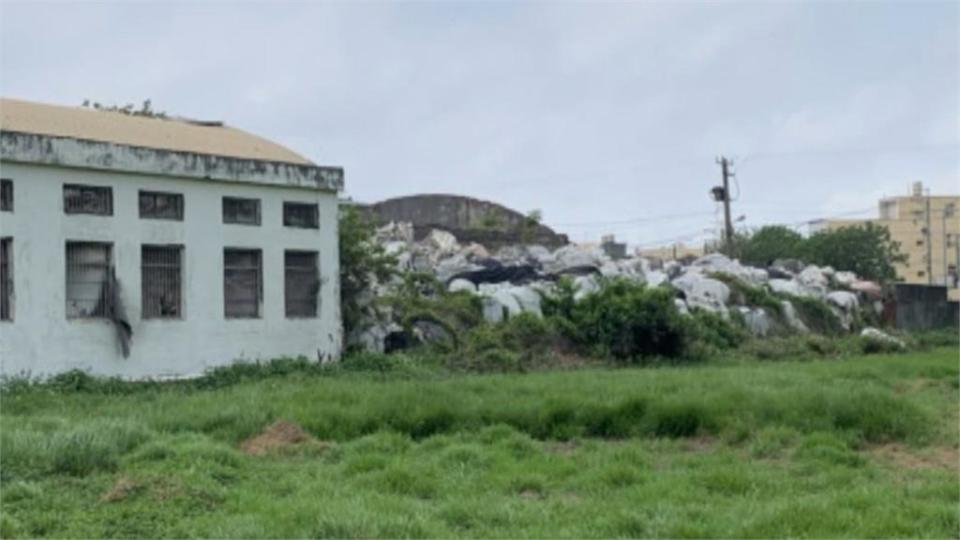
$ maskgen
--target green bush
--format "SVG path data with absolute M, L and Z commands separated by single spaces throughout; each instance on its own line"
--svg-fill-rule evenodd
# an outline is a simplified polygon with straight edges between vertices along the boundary
M 870 354 L 893 353 L 902 352 L 906 349 L 896 342 L 886 340 L 867 337 L 858 337 L 858 340 L 860 351 L 865 354 Z
M 744 325 L 731 319 L 726 319 L 722 315 L 697 308 L 691 310 L 689 324 L 691 330 L 690 334 L 692 339 L 716 350 L 726 350 L 736 348 L 749 339 L 749 334 Z
M 842 324 L 838 316 L 833 312 L 825 301 L 819 299 L 785 294 L 780 294 L 781 297 L 791 302 L 795 309 L 798 316 L 811 331 L 827 335 L 837 335 L 844 332 Z
M 404 276 L 404 282 L 395 294 L 382 298 L 381 303 L 390 307 L 394 315 L 406 332 L 411 333 L 417 323 L 431 323 L 442 327 L 448 339 L 445 345 L 443 342 L 429 344 L 433 348 L 445 352 L 458 351 L 462 344 L 463 334 L 475 326 L 482 324 L 482 301 L 478 296 L 465 292 L 448 292 L 442 283 L 432 275 L 420 273 L 409 273 Z
M 687 348 L 690 327 L 676 309 L 673 292 L 666 288 L 648 288 L 641 284 L 622 279 L 604 280 L 600 290 L 587 296 L 572 306 L 567 305 L 563 298 L 558 302 L 560 309 L 555 310 L 551 305 L 551 312 L 563 317 L 562 309 L 569 309 L 568 323 L 563 327 L 571 341 L 586 350 L 592 350 L 621 362 L 634 363 L 655 357 L 682 358 Z
M 710 277 L 721 281 L 728 285 L 731 291 L 731 300 L 733 304 L 762 308 L 778 319 L 782 318 L 783 312 L 783 307 L 779 298 L 771 291 L 765 287 L 756 287 L 748 284 L 733 275 L 722 273 L 712 273 Z

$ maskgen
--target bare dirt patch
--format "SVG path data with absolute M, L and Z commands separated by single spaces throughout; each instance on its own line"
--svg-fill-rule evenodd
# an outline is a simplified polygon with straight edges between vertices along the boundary
M 933 447 L 922 449 L 914 449 L 899 443 L 891 443 L 867 447 L 865 451 L 875 459 L 905 469 L 940 469 L 960 472 L 960 453 L 956 447 Z
M 580 445 L 575 441 L 572 440 L 568 441 L 559 442 L 547 445 L 545 449 L 548 453 L 552 453 L 564 456 L 571 456 Z
M 250 455 L 262 455 L 272 452 L 280 452 L 304 446 L 316 446 L 325 447 L 326 443 L 318 441 L 301 427 L 293 422 L 279 420 L 268 426 L 259 434 L 243 441 L 240 446 L 241 451 Z
M 908 394 L 922 391 L 932 386 L 936 386 L 939 381 L 929 378 L 922 377 L 918 378 L 910 379 L 898 382 L 894 387 L 895 391 L 900 394 Z
M 115 502 L 123 500 L 140 490 L 144 485 L 126 476 L 120 476 L 113 485 L 113 486 L 101 495 L 100 500 L 103 502 Z
M 686 451 L 697 452 L 712 452 L 717 445 L 717 439 L 711 436 L 701 435 L 703 436 L 691 437 L 683 440 L 683 447 Z
M 544 498 L 544 494 L 537 490 L 528 488 L 519 492 L 519 496 L 524 499 L 531 500 L 536 500 Z

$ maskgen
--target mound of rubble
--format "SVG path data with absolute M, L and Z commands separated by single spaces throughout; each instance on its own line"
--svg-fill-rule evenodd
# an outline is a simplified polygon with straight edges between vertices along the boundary
M 552 251 L 540 245 L 508 245 L 492 253 L 477 243 L 462 245 L 450 232 L 434 229 L 421 241 L 415 241 L 411 224 L 392 223 L 377 230 L 377 240 L 398 260 L 398 270 L 431 273 L 451 291 L 466 291 L 482 298 L 484 319 L 491 322 L 498 322 L 512 315 L 526 312 L 541 315 L 541 293 L 548 293 L 559 279 L 566 276 L 573 280 L 579 299 L 599 289 L 602 278 L 619 277 L 653 286 L 668 285 L 676 291 L 676 306 L 682 314 L 695 307 L 728 317 L 736 309 L 753 335 L 764 336 L 775 326 L 773 314 L 762 307 L 748 305 L 741 295 L 732 294 L 731 287 L 722 277 L 732 277 L 743 284 L 777 293 L 781 304 L 780 314 L 792 331 L 808 332 L 789 297 L 810 298 L 825 302 L 848 331 L 860 308 L 882 310 L 880 286 L 874 282 L 861 280 L 855 274 L 789 260 L 777 261 L 768 268 L 749 267 L 720 254 L 709 254 L 686 264 L 674 260 L 663 261 L 637 257 L 613 260 L 600 248 L 567 245 Z M 383 323 L 371 329 L 358 340 L 369 348 L 382 350 L 384 338 L 397 324 Z M 381 284 L 378 293 L 388 292 L 390 284 Z

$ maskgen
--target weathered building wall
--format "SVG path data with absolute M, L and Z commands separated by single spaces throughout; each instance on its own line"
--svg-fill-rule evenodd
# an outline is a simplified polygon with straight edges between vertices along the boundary
M 528 231 L 524 229 L 525 215 L 495 203 L 463 196 L 438 194 L 426 194 L 394 198 L 367 206 L 366 209 L 378 223 L 407 222 L 413 223 L 417 239 L 424 237 L 433 228 L 446 230 L 454 234 L 462 242 L 476 242 L 495 249 L 503 245 L 527 242 L 556 247 L 569 243 L 568 238 L 542 225 Z
M 14 180 L 14 212 L 0 212 L 0 236 L 13 237 L 14 321 L 0 321 L 0 370 L 5 375 L 45 375 L 77 368 L 100 374 L 134 378 L 198 374 L 211 367 L 228 364 L 238 359 L 267 359 L 281 356 L 338 357 L 341 347 L 336 191 L 317 190 L 314 182 L 269 185 L 166 176 L 89 170 L 3 161 L 2 176 Z M 65 312 L 65 245 L 68 240 L 112 242 L 115 273 L 122 286 L 122 299 L 134 330 L 130 357 L 122 357 L 114 325 L 106 319 L 67 319 Z M 183 319 L 141 319 L 141 244 L 183 244 Z M 262 250 L 263 290 L 262 319 L 227 319 L 224 315 L 224 247 L 248 247 Z M 288 249 L 319 251 L 320 282 L 318 318 L 286 318 L 284 306 L 284 253 Z M 113 216 L 64 214 L 63 183 L 111 186 L 113 191 Z M 183 193 L 184 221 L 139 219 L 138 193 L 140 189 Z M 260 226 L 223 224 L 222 196 L 260 198 L 262 218 Z M 321 221 L 319 230 L 284 227 L 281 221 L 283 201 L 317 202 Z
M 957 302 L 948 302 L 947 288 L 943 286 L 899 283 L 894 286 L 895 308 L 895 320 L 897 328 L 907 330 L 923 330 L 947 327 L 952 327 L 956 328 L 960 319 Z

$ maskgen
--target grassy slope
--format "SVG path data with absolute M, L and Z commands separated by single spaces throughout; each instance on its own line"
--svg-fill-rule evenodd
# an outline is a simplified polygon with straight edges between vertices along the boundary
M 205 391 L 162 388 L 124 396 L 49 393 L 37 390 L 3 396 L 1 421 L 2 536 L 447 536 L 956 536 L 958 532 L 958 366 L 955 348 L 927 353 L 804 363 L 796 362 L 679 368 L 582 371 L 404 380 L 381 375 L 286 376 Z M 293 452 L 254 458 L 237 451 L 238 443 L 277 418 L 293 420 L 330 445 L 307 445 Z

